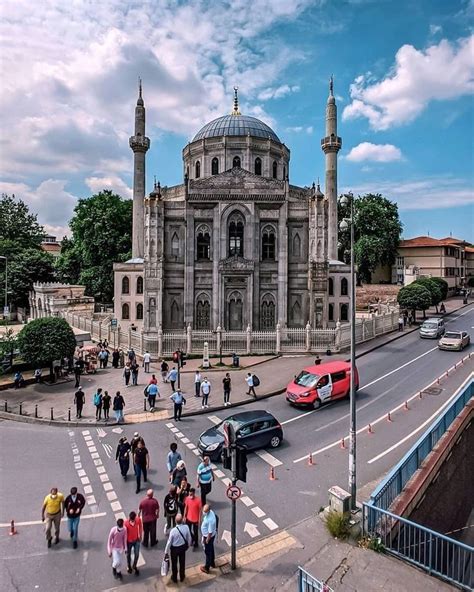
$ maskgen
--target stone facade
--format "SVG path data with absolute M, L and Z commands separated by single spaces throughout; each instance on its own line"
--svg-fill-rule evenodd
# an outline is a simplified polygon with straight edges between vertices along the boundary
M 85 286 L 64 284 L 52 282 L 53 283 L 34 283 L 33 290 L 29 292 L 30 317 L 33 319 L 52 316 L 59 316 L 59 313 L 70 312 L 81 314 L 85 316 L 92 316 L 94 312 L 94 298 L 85 296 Z

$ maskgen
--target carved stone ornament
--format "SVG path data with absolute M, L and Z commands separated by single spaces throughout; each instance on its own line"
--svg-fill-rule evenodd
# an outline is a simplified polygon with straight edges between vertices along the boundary
M 219 261 L 219 269 L 222 271 L 244 271 L 253 272 L 254 268 L 254 262 L 246 259 L 240 256 L 232 256 Z
M 201 192 L 207 189 L 241 189 L 243 188 L 255 191 L 256 190 L 279 190 L 284 193 L 284 181 L 260 176 L 238 167 L 235 167 L 220 174 L 196 180 L 190 180 L 190 184 L 189 189 L 190 193 L 197 192 Z

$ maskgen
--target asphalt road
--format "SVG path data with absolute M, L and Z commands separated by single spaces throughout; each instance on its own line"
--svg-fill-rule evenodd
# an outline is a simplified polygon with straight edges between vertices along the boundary
M 120 434 L 114 427 L 69 430 L 2 421 L 0 435 L 2 446 L 0 492 L 0 525 L 15 518 L 19 534 L 10 538 L 7 527 L 0 527 L 0 550 L 3 560 L 0 587 L 4 592 L 42 590 L 55 592 L 76 590 L 99 591 L 114 586 L 105 546 L 108 532 L 118 514 L 136 509 L 142 495 L 136 495 L 133 479 L 124 482 L 114 461 L 115 446 L 121 434 L 131 437 L 136 428 L 125 426 Z M 242 485 L 244 493 L 238 504 L 238 543 L 245 544 L 305 518 L 327 503 L 327 489 L 334 484 L 347 487 L 348 451 L 340 448 L 340 440 L 348 434 L 348 401 L 341 401 L 311 412 L 290 407 L 282 395 L 256 404 L 274 414 L 283 424 L 285 440 L 279 449 L 249 455 L 248 483 Z M 358 426 L 363 429 L 358 438 L 358 486 L 361 497 L 367 497 L 375 483 L 407 450 L 474 367 L 474 357 L 440 385 L 440 392 L 411 400 L 408 410 L 401 409 L 392 413 L 392 422 L 386 421 L 386 415 L 453 365 L 473 348 L 460 353 L 438 351 L 435 341 L 421 339 L 414 332 L 358 359 L 361 384 L 357 402 Z M 198 459 L 194 447 L 201 432 L 231 413 L 222 411 L 214 415 L 204 415 L 188 418 L 175 426 L 174 422 L 156 422 L 139 426 L 151 455 L 150 481 L 161 504 L 168 488 L 165 460 L 170 441 L 177 441 L 193 481 Z M 86 491 L 88 502 L 80 527 L 80 543 L 77 551 L 72 550 L 64 523 L 62 542 L 48 551 L 40 521 L 42 499 L 51 487 L 57 485 L 65 494 L 73 484 Z M 230 504 L 225 496 L 227 474 L 219 467 L 210 499 L 221 520 L 218 552 L 228 550 L 227 536 L 230 529 Z M 154 550 L 144 549 L 140 578 L 158 574 L 164 546 L 161 518 L 158 527 L 160 543 Z M 474 305 L 451 316 L 447 327 L 469 330 L 474 338 Z M 188 555 L 189 564 L 198 562 L 203 554 L 199 551 Z M 314 453 L 315 466 L 307 466 L 309 452 Z M 276 476 L 276 481 L 268 479 L 272 465 Z M 373 426 L 373 435 L 363 428 L 370 422 Z M 255 408 L 251 403 L 237 410 Z

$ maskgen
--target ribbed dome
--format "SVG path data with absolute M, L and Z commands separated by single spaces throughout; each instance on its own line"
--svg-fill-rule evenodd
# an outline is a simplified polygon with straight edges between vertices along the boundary
M 218 118 L 206 124 L 195 136 L 192 141 L 196 141 L 205 138 L 224 136 L 251 136 L 265 138 L 270 138 L 275 141 L 281 143 L 278 137 L 275 133 L 268 125 L 256 118 L 244 115 L 227 115 Z

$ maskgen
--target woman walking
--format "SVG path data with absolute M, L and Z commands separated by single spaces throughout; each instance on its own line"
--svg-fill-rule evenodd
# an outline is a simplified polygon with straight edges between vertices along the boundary
M 123 411 L 125 403 L 124 399 L 120 393 L 120 391 L 117 391 L 113 401 L 113 408 L 116 420 L 116 423 L 120 423 L 124 421 L 123 415 Z
M 131 446 L 126 437 L 122 437 L 119 441 L 116 452 L 116 460 L 119 464 L 122 477 L 127 481 L 127 476 L 130 464 L 130 456 Z
M 123 375 L 126 388 L 127 386 L 128 388 L 129 384 L 131 375 L 131 369 L 130 364 L 127 363 L 124 369 Z

